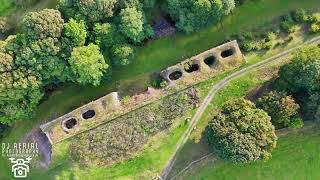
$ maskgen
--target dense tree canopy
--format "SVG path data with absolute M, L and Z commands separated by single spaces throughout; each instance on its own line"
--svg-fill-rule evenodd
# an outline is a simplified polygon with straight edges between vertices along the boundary
M 59 7 L 58 5 L 59 10 L 63 13 L 66 18 L 70 18 L 73 17 L 77 19 L 81 19 L 85 20 L 89 23 L 93 23 L 97 22 L 102 21 L 113 16 L 113 10 L 117 2 L 117 0 L 60 0 Z
M 270 123 L 270 118 L 266 112 L 260 109 L 256 108 L 254 104 L 244 99 L 237 99 L 226 103 L 223 107 L 221 112 L 217 114 L 209 124 L 206 130 L 206 140 L 209 145 L 220 157 L 229 161 L 240 163 L 246 163 L 260 159 L 267 160 L 271 155 L 271 151 L 275 148 L 277 139 L 274 126 Z
M 74 48 L 71 54 L 69 61 L 71 68 L 72 71 L 75 75 L 75 81 L 76 81 L 81 84 L 88 84 L 99 85 L 102 77 L 108 66 L 105 62 L 103 55 L 100 52 L 99 46 L 92 44 L 87 45 L 89 46 L 85 46 Z
M 0 48 L 0 123 L 10 124 L 16 120 L 27 117 L 34 109 L 38 104 L 43 95 L 39 87 L 41 83 L 37 78 L 36 74 L 33 71 L 29 70 L 25 67 L 17 65 L 14 60 L 13 53 L 5 49 L 8 42 L 2 42 L 2 46 Z M 15 37 L 9 37 L 7 41 L 15 40 Z
M 125 35 L 129 38 L 135 42 L 140 42 L 143 37 L 143 26 L 144 22 L 143 21 L 143 17 L 142 12 L 138 11 L 137 8 L 133 7 L 134 8 L 128 8 L 122 9 L 119 15 L 120 15 L 120 29 L 123 33 Z
M 113 63 L 117 66 L 122 65 L 120 66 L 124 66 L 130 63 L 132 58 L 133 58 L 134 53 L 134 49 L 129 45 L 123 44 L 119 44 L 121 45 L 116 45 L 114 46 L 112 51 L 113 53 Z
M 279 74 L 279 79 L 278 83 L 280 89 L 290 93 L 307 92 L 315 91 L 319 89 L 320 67 L 320 48 L 316 46 L 309 46 L 299 50 L 294 56 L 290 63 L 281 67 Z
M 176 26 L 180 29 L 186 32 L 191 32 L 199 30 L 201 28 L 210 24 L 216 23 L 220 20 L 223 15 L 227 15 L 234 9 L 235 5 L 234 0 L 167 0 L 168 11 L 170 15 L 176 22 Z
M 31 12 L 29 13 L 24 17 L 22 25 L 24 30 L 25 35 L 29 38 L 34 40 L 35 39 L 56 38 L 60 37 L 62 32 L 64 20 L 62 19 L 61 14 L 58 10 L 50 9 L 44 9 L 44 10 L 37 12 Z
M 64 26 L 64 34 L 68 39 L 72 41 L 73 46 L 83 46 L 85 42 L 87 34 L 86 26 L 83 20 L 81 20 L 78 22 L 75 20 L 71 18 Z
M 77 52 L 81 54 L 81 51 L 76 47 L 85 45 L 87 34 L 85 23 L 81 20 L 78 21 L 71 19 L 65 24 L 58 10 L 45 9 L 38 12 L 32 12 L 27 14 L 23 20 L 23 27 L 21 33 L 15 36 L 11 36 L 0 43 L 0 117 L 0 123 L 5 123 L 9 124 L 15 121 L 30 117 L 43 96 L 45 88 L 61 82 L 74 81 L 84 84 L 91 84 L 98 85 L 106 67 L 104 60 L 97 45 L 92 48 L 93 45 L 88 46 L 87 58 L 81 59 L 81 57 Z M 79 57 L 79 62 L 71 61 Z M 74 56 L 69 58 L 73 49 Z M 82 77 L 88 75 L 87 79 Z
M 320 120 L 320 100 L 319 96 L 320 90 L 319 82 L 320 78 L 320 48 L 316 46 L 307 46 L 297 51 L 290 63 L 280 68 L 279 77 L 277 81 L 277 85 L 278 89 L 282 90 L 299 97 L 300 102 L 301 101 L 304 113 L 306 118 L 313 120 Z
M 296 127 L 301 127 L 303 124 L 302 120 L 299 116 L 298 111 L 300 107 L 299 106 L 291 96 L 287 96 L 286 93 L 282 92 L 273 91 L 269 93 L 260 98 L 258 103 L 258 107 L 264 110 L 271 116 L 272 120 L 272 122 L 276 125 L 282 124 L 287 127 L 298 128 Z

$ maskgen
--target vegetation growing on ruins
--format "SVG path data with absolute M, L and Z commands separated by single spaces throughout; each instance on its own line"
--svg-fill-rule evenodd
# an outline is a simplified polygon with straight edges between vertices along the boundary
M 174 123 L 174 120 L 181 119 L 186 113 L 194 108 L 199 100 L 197 97 L 196 91 L 189 89 L 188 91 L 172 95 L 152 104 L 133 111 L 118 118 L 87 133 L 80 134 L 71 142 L 69 154 L 75 161 L 88 166 L 102 166 L 111 165 L 117 162 L 130 158 L 137 153 L 150 138 L 153 135 L 161 131 L 167 130 Z

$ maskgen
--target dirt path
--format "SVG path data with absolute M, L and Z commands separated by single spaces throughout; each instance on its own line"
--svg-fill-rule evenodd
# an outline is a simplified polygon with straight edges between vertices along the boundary
M 190 122 L 189 126 L 180 139 L 174 152 L 161 174 L 161 179 L 166 179 L 167 176 L 170 172 L 175 162 L 177 153 L 181 150 L 183 146 L 188 139 L 192 131 L 196 125 L 199 120 L 201 116 L 208 106 L 218 91 L 220 90 L 230 83 L 231 81 L 248 73 L 262 68 L 267 66 L 277 61 L 281 61 L 281 60 L 289 58 L 292 54 L 290 54 L 299 48 L 300 48 L 306 45 L 316 44 L 320 44 L 320 36 L 317 37 L 312 39 L 300 45 L 273 56 L 253 65 L 251 65 L 236 72 L 228 76 L 213 86 L 208 94 L 202 103 Z

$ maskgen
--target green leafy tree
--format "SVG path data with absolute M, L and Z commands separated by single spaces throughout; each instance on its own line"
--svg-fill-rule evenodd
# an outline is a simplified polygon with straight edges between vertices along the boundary
M 279 89 L 288 92 L 289 94 L 301 92 L 309 92 L 314 91 L 319 89 L 320 69 L 320 48 L 316 46 L 309 46 L 304 48 L 303 48 L 296 52 L 292 60 L 289 64 L 282 66 L 279 73 L 279 78 L 277 84 Z
M 87 45 L 89 46 L 85 46 L 74 48 L 69 59 L 69 63 L 71 67 L 71 69 L 75 76 L 75 81 L 76 81 L 81 84 L 91 84 L 96 86 L 100 84 L 100 81 L 103 76 L 104 73 L 108 67 L 108 66 L 105 62 L 103 55 L 100 52 L 99 46 L 92 44 Z
M 102 49 L 108 49 L 114 45 L 119 44 L 125 43 L 126 41 L 125 37 L 121 34 L 119 32 L 118 28 L 115 24 L 103 23 L 105 24 L 96 23 L 93 28 L 95 37 L 95 41 L 101 48 Z
M 87 35 L 86 25 L 85 24 L 83 20 L 81 20 L 78 22 L 75 20 L 71 18 L 64 26 L 64 35 L 72 42 L 74 46 L 83 46 L 85 42 Z
M 234 0 L 214 0 L 216 1 L 208 0 L 167 0 L 167 9 L 170 15 L 176 22 L 176 26 L 180 29 L 186 32 L 191 32 L 196 31 L 207 25 L 216 23 L 220 20 L 222 16 L 230 13 L 235 6 Z
M 117 66 L 124 66 L 130 64 L 132 59 L 134 55 L 134 50 L 130 45 L 124 44 L 119 44 L 121 45 L 117 45 L 113 46 L 112 50 L 113 56 L 113 63 Z
M 15 64 L 13 56 L 8 52 L 5 51 L 5 49 L 1 48 L 0 55 L 0 123 L 5 124 L 10 124 L 17 120 L 22 120 L 32 116 L 34 110 L 38 104 L 43 95 L 39 87 L 40 82 L 34 74 L 33 72 L 24 67 L 20 67 Z
M 59 3 L 58 7 L 61 12 L 68 18 L 84 19 L 85 20 L 89 23 L 93 23 L 97 22 L 102 21 L 113 16 L 114 11 L 113 11 L 117 2 L 117 0 L 60 0 Z
M 119 27 L 122 33 L 132 40 L 133 42 L 138 43 L 140 42 L 147 37 L 149 36 L 145 34 L 144 18 L 143 15 L 141 11 L 134 7 L 127 7 L 129 8 L 122 9 L 119 15 L 120 17 L 120 23 Z
M 45 9 L 38 12 L 31 12 L 26 15 L 23 19 L 22 23 L 23 29 L 23 31 L 28 38 L 29 39 L 33 40 L 49 38 L 56 38 L 60 37 L 63 29 L 64 20 L 62 19 L 61 14 L 58 10 L 50 9 Z
M 256 108 L 254 104 L 244 99 L 236 99 L 226 103 L 223 107 L 221 112 L 216 115 L 207 127 L 205 134 L 206 140 L 212 150 L 213 150 L 222 158 L 229 161 L 239 163 L 246 163 L 260 159 L 265 160 L 269 159 L 271 156 L 271 152 L 276 146 L 277 139 L 274 126 L 270 123 L 270 118 L 266 112 L 260 109 Z
M 299 116 L 298 111 L 300 107 L 291 96 L 287 96 L 286 93 L 280 92 L 272 91 L 259 99 L 258 106 L 260 108 L 267 112 L 271 117 L 273 122 L 277 125 L 282 124 L 287 127 L 295 128 L 299 128 L 303 125 L 303 121 L 302 120 Z M 296 122 L 296 121 L 300 121 L 301 122 Z
M 26 38 L 23 34 L 19 35 L 9 43 L 7 47 L 15 56 L 15 63 L 17 66 L 26 67 L 30 71 L 37 76 L 37 77 L 42 83 L 44 85 L 50 84 L 53 80 L 58 79 L 61 81 L 67 81 L 69 74 L 67 63 L 64 59 L 59 57 L 60 48 L 58 39 L 54 38 L 48 38 L 36 40 L 26 43 Z

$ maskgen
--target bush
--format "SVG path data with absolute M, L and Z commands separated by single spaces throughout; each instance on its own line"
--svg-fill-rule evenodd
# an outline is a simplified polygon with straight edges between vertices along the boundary
M 205 136 L 207 142 L 210 148 L 218 154 L 222 158 L 228 161 L 239 163 L 246 163 L 260 159 L 265 160 L 269 159 L 271 156 L 271 151 L 275 148 L 277 139 L 274 126 L 271 124 L 270 119 L 266 112 L 260 109 L 256 108 L 254 104 L 244 99 L 237 99 L 228 102 L 223 106 L 222 111 L 215 116 L 206 129 Z
M 320 22 L 320 13 L 314 13 L 310 15 L 308 19 L 309 19 L 309 21 L 313 23 Z
M 210 24 L 213 24 L 219 22 L 222 16 L 226 15 L 231 12 L 235 8 L 235 4 L 234 0 L 223 0 L 219 1 L 203 0 L 167 0 L 167 9 L 172 19 L 176 22 L 176 26 L 180 29 L 188 33 L 200 30 L 202 28 Z
M 307 12 L 303 9 L 299 9 L 295 11 L 292 13 L 292 18 L 295 22 L 299 22 L 299 23 L 308 21 L 308 16 Z
M 310 32 L 315 33 L 320 31 L 320 23 L 314 23 L 312 24 L 311 24 L 310 28 Z
M 8 21 L 8 19 L 4 17 L 0 17 L 0 33 L 3 34 L 9 31 L 11 31 L 9 30 L 13 28 L 12 27 Z
M 271 116 L 272 122 L 276 125 L 283 125 L 286 127 L 290 127 L 294 128 L 296 127 L 300 127 L 301 123 L 303 126 L 303 122 L 297 122 L 302 120 L 299 117 L 298 111 L 300 107 L 291 96 L 287 96 L 286 93 L 282 92 L 272 91 L 259 99 L 257 106 L 265 111 Z

